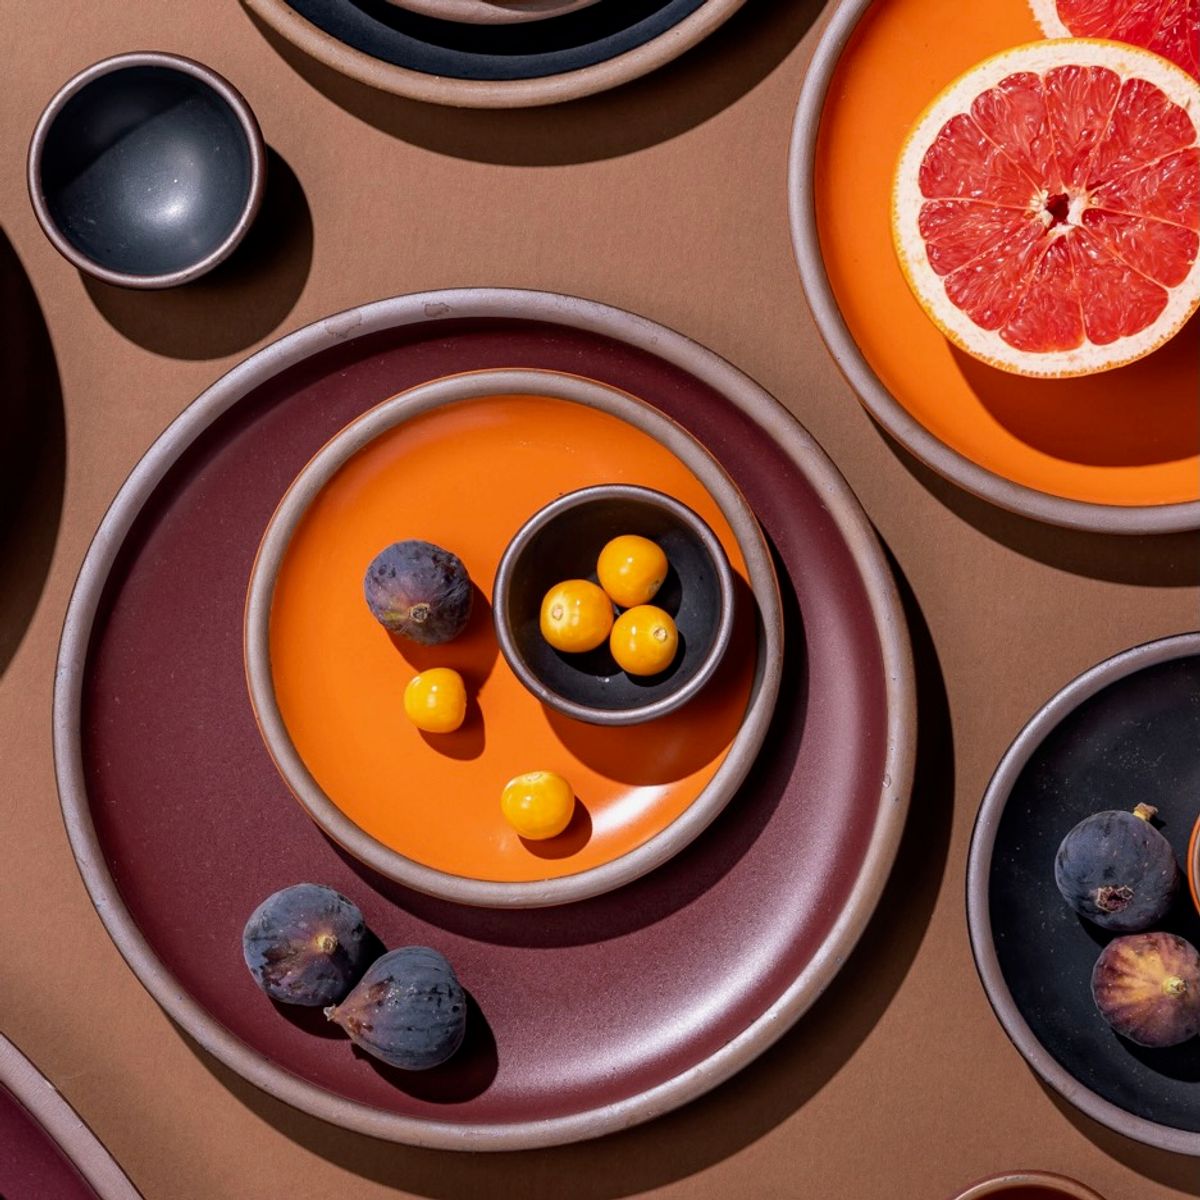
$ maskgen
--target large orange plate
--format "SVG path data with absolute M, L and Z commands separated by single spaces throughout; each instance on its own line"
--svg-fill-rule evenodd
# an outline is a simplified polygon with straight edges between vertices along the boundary
M 911 417 L 946 447 L 1002 479 L 1051 496 L 1100 506 L 1159 506 L 1183 504 L 1200 499 L 1200 321 L 1195 319 L 1163 349 L 1128 367 L 1090 377 L 1063 381 L 1026 379 L 991 368 L 954 348 L 928 319 L 904 282 L 891 242 L 890 195 L 893 171 L 904 137 L 927 103 L 956 76 L 992 53 L 1042 37 L 1025 0 L 997 0 L 981 5 L 952 0 L 875 0 L 862 15 L 839 58 L 826 94 L 813 166 L 812 199 L 824 268 L 844 324 L 879 381 Z M 1068 510 L 1030 506 L 1035 514 L 1071 524 L 1089 523 Z M 1022 497 L 973 486 L 1010 507 L 1023 508 Z M 953 478 L 956 472 L 936 455 L 917 448 L 918 455 Z M 835 15 L 843 21 L 863 4 L 850 2 Z
M 611 861 L 643 844 L 677 818 L 713 777 L 736 734 L 749 699 L 756 657 L 754 622 L 744 613 L 718 676 L 694 702 L 662 719 L 629 729 L 588 726 L 549 712 L 521 686 L 498 653 L 489 604 L 491 583 L 505 545 L 530 514 L 563 492 L 598 483 L 621 482 L 655 486 L 695 509 L 719 535 L 735 572 L 745 580 L 746 568 L 734 534 L 705 488 L 681 461 L 647 434 L 603 411 L 545 396 L 492 396 L 449 404 L 416 416 L 367 444 L 317 493 L 293 535 L 276 578 L 268 641 L 276 702 L 294 746 L 320 788 L 348 818 L 384 845 L 424 865 L 458 876 L 499 882 L 528 882 L 573 874 Z M 390 639 L 370 615 L 361 593 L 365 567 L 383 545 L 416 536 L 449 548 L 462 558 L 478 588 L 472 620 L 461 638 L 438 648 Z M 535 769 L 557 770 L 572 782 L 582 806 L 564 835 L 542 844 L 523 842 L 503 821 L 498 803 L 502 786 L 512 775 Z M 406 721 L 401 705 L 402 690 L 415 671 L 435 664 L 459 669 L 474 697 L 464 728 L 452 735 L 423 735 Z

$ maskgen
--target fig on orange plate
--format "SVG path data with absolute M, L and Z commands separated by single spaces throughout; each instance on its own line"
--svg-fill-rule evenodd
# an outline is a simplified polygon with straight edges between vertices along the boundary
M 411 539 L 393 544 L 379 552 L 368 566 L 364 580 L 364 595 L 371 612 L 388 631 L 424 645 L 437 645 L 453 640 L 466 627 L 472 607 L 472 590 L 469 575 L 461 560 L 453 553 L 426 541 Z
M 1188 941 L 1170 933 L 1154 932 L 1117 937 L 1104 949 L 1094 968 L 1092 978 L 1093 997 L 1101 1015 L 1118 1034 L 1142 1046 L 1159 1048 L 1177 1045 L 1200 1033 L 1200 955 Z

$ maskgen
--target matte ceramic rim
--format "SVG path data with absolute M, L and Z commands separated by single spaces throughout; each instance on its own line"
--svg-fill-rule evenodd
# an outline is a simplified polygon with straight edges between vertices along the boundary
M 1119 653 L 1084 672 L 1045 703 L 1020 732 L 999 763 L 982 800 L 970 845 L 966 886 L 969 933 L 976 966 L 993 1010 L 1011 1041 L 1042 1080 L 1089 1117 L 1116 1132 L 1155 1147 L 1177 1153 L 1200 1156 L 1200 1133 L 1180 1130 L 1139 1117 L 1110 1102 L 1079 1082 L 1051 1055 L 1033 1033 L 1013 999 L 999 965 L 991 929 L 989 890 L 992 859 L 998 827 L 1011 790 L 1030 759 L 1049 734 L 1084 702 L 1118 680 L 1154 665 L 1200 654 L 1200 632 L 1189 632 L 1150 642 Z
M 481 0 L 387 0 L 394 6 L 439 19 L 474 24 L 515 24 L 548 19 L 583 9 L 595 4 L 597 0 L 543 0 L 543 8 L 523 10 L 519 7 L 508 8 Z
M 744 4 L 747 0 L 710 0 L 661 35 L 632 50 L 584 68 L 538 78 L 518 80 L 470 80 L 437 76 L 388 63 L 344 44 L 303 18 L 284 0 L 243 0 L 244 4 L 291 44 L 335 71 L 383 91 L 431 103 L 474 108 L 519 108 L 558 103 L 607 90 L 642 76 L 673 60 L 708 36 Z
M 467 905 L 504 908 L 532 908 L 580 901 L 621 887 L 661 865 L 695 839 L 720 813 L 744 781 L 767 735 L 781 684 L 784 634 L 781 598 L 770 552 L 753 513 L 725 471 L 687 431 L 646 403 L 605 384 L 544 369 L 472 371 L 435 380 L 394 396 L 353 421 L 325 445 L 295 479 L 269 523 L 251 573 L 245 613 L 245 666 L 251 702 L 265 745 L 286 784 L 316 823 L 348 852 L 388 878 L 429 895 Z M 491 881 L 449 873 L 421 863 L 380 842 L 357 825 L 324 793 L 293 744 L 276 701 L 270 661 L 269 628 L 275 581 L 293 534 L 315 497 L 347 460 L 383 433 L 422 413 L 458 402 L 489 395 L 545 395 L 580 403 L 618 417 L 652 436 L 680 459 L 710 492 L 734 532 L 743 555 L 761 618 L 756 668 L 750 699 L 727 755 L 706 786 L 674 821 L 637 848 L 598 866 L 572 874 L 530 882 Z M 733 628 L 730 604 L 725 641 Z
M 142 289 L 158 289 L 181 285 L 204 275 L 229 256 L 245 236 L 260 209 L 265 182 L 266 168 L 265 148 L 258 122 L 244 97 L 223 76 L 199 62 L 173 54 L 151 51 L 126 53 L 101 60 L 73 76 L 52 97 L 38 119 L 30 143 L 27 160 L 27 184 L 30 200 L 43 231 L 58 252 L 78 269 L 109 284 Z M 68 101 L 82 89 L 100 77 L 117 71 L 142 66 L 165 68 L 189 75 L 212 89 L 233 111 L 246 139 L 250 158 L 250 189 L 238 220 L 221 244 L 201 259 L 174 272 L 147 275 L 119 272 L 99 264 L 80 251 L 61 231 L 51 215 L 41 183 L 41 165 L 48 132 Z
M 1039 1171 L 1018 1171 L 982 1180 L 957 1195 L 953 1200 L 983 1200 L 1014 1187 L 1038 1187 L 1049 1190 L 1069 1200 L 1105 1200 L 1099 1194 L 1081 1183 L 1063 1176 Z
M 82 877 L 99 916 L 131 969 L 168 1015 L 213 1056 L 261 1090 L 308 1113 L 355 1132 L 422 1147 L 479 1151 L 539 1148 L 601 1136 L 659 1116 L 714 1088 L 771 1046 L 820 997 L 858 941 L 889 878 L 907 814 L 914 767 L 916 700 L 911 647 L 896 585 L 872 526 L 844 478 L 807 431 L 752 379 L 708 349 L 655 322 L 600 303 L 552 293 L 490 288 L 437 290 L 383 300 L 325 318 L 287 336 L 249 357 L 210 387 L 175 420 L 139 461 L 109 508 L 84 559 L 64 622 L 54 693 L 54 755 L 64 823 Z M 622 341 L 691 373 L 752 418 L 784 448 L 824 502 L 858 566 L 878 633 L 888 715 L 888 729 L 877 819 L 857 878 L 832 928 L 803 971 L 768 1008 L 714 1054 L 645 1092 L 561 1118 L 496 1125 L 465 1125 L 408 1118 L 338 1096 L 297 1077 L 244 1044 L 194 1000 L 163 965 L 127 910 L 108 867 L 90 812 L 81 749 L 81 700 L 88 646 L 105 582 L 138 512 L 183 451 L 246 392 L 290 366 L 363 334 L 448 320 L 500 318 L 551 322 Z
M 789 208 L 793 247 L 803 288 L 819 330 L 835 362 L 874 420 L 922 463 L 961 488 L 1004 509 L 1048 523 L 1074 529 L 1113 534 L 1147 534 L 1186 531 L 1200 528 L 1200 500 L 1150 506 L 1121 506 L 1074 500 L 1025 486 L 981 466 L 944 443 L 923 426 L 889 392 L 862 354 L 844 321 L 824 265 L 818 232 L 815 203 L 815 156 L 821 120 L 828 89 L 844 49 L 873 0 L 841 0 L 819 40 L 802 87 L 789 150 Z
M 1200 913 L 1200 817 L 1198 817 L 1189 842 L 1188 867 L 1189 890 L 1193 903 Z
M 629 725 L 657 719 L 685 705 L 708 683 L 728 648 L 734 624 L 734 583 L 728 559 L 717 537 L 700 516 L 684 504 L 654 489 L 631 485 L 601 485 L 564 494 L 538 511 L 520 528 L 502 555 L 493 589 L 493 610 L 498 641 L 506 662 L 526 688 L 545 704 L 577 720 L 612 726 Z M 545 684 L 530 668 L 511 634 L 507 602 L 516 558 L 535 535 L 562 512 L 599 498 L 640 500 L 671 513 L 690 530 L 704 548 L 714 568 L 719 590 L 719 621 L 713 643 L 700 668 L 685 685 L 653 702 L 628 709 L 603 709 L 572 701 Z M 723 482 L 731 491 L 740 524 L 732 526 L 741 542 L 743 529 L 748 535 L 758 525 L 735 484 L 714 461 L 716 488 Z M 678 430 L 708 458 L 712 459 L 686 431 Z M 781 647 L 772 650 L 768 643 L 766 655 L 782 654 Z M 712 493 L 724 511 L 720 491 Z
M 142 1200 L 141 1195 L 96 1136 L 54 1086 L 12 1042 L 0 1034 L 0 1083 L 32 1117 L 102 1200 Z

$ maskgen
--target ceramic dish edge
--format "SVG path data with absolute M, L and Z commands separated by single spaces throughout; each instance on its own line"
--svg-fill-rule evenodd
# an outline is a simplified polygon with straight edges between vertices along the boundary
M 707 348 L 657 323 L 598 302 L 545 292 L 468 288 L 402 295 L 329 316 L 290 334 L 247 358 L 206 390 L 157 439 L 134 468 L 107 511 L 86 554 L 66 614 L 56 671 L 53 732 L 56 775 L 67 834 L 94 907 L 130 968 L 164 1010 L 209 1052 L 263 1091 L 306 1112 L 359 1133 L 428 1148 L 499 1151 L 560 1145 L 621 1130 L 672 1110 L 712 1089 L 765 1051 L 808 1010 L 832 980 L 866 927 L 890 874 L 906 818 L 914 769 L 916 700 L 912 654 L 897 588 L 876 535 L 850 488 L 826 454 L 781 405 L 748 376 Z M 491 1128 L 403 1118 L 332 1094 L 276 1067 L 224 1028 L 173 979 L 132 919 L 109 871 L 90 815 L 79 739 L 83 676 L 92 627 L 108 572 L 143 503 L 176 461 L 177 454 L 256 383 L 318 352 L 374 331 L 463 317 L 544 320 L 619 339 L 693 373 L 755 419 L 806 468 L 859 567 L 878 632 L 889 719 L 878 817 L 849 899 L 805 969 L 763 1013 L 710 1057 L 646 1092 L 568 1117 Z
M 1173 1129 L 1135 1115 L 1105 1099 L 1074 1078 L 1039 1041 L 1019 1011 L 1004 978 L 992 939 L 989 894 L 992 854 L 1005 803 L 1026 764 L 1047 735 L 1084 702 L 1114 682 L 1153 665 L 1200 653 L 1200 632 L 1187 632 L 1135 646 L 1100 662 L 1072 680 L 1045 702 L 1023 727 L 1001 759 L 985 791 L 975 823 L 968 855 L 966 890 L 968 925 L 972 952 L 985 993 L 1002 1028 L 1029 1065 L 1043 1081 L 1089 1117 L 1119 1134 L 1174 1153 L 1200 1156 L 1200 1133 Z
M 745 4 L 747 0 L 706 0 L 702 7 L 659 36 L 614 58 L 572 71 L 525 80 L 470 80 L 442 77 L 388 63 L 342 43 L 305 19 L 283 0 L 241 0 L 244 5 L 282 37 L 322 64 L 359 82 L 393 94 L 431 103 L 470 108 L 518 108 L 554 104 L 587 96 L 624 84 L 663 66 L 703 40 Z
M 443 20 L 449 20 L 467 24 L 518 24 L 549 19 L 589 7 L 599 0 L 578 0 L 574 3 L 563 2 L 556 12 L 552 6 L 551 11 L 529 10 L 522 11 L 520 7 L 508 8 L 496 5 L 478 4 L 478 10 L 457 15 L 439 10 L 439 0 L 386 0 L 392 5 L 409 11 Z
M 383 401 L 353 421 L 320 450 L 296 478 L 269 522 L 251 572 L 244 629 L 245 663 L 251 701 L 264 743 L 286 784 L 316 823 L 354 856 L 387 877 L 422 892 L 458 903 L 488 907 L 532 908 L 579 901 L 623 886 L 661 865 L 697 837 L 717 816 L 744 781 L 767 735 L 780 689 L 785 635 L 778 581 L 765 538 L 746 500 L 719 462 L 687 431 L 645 401 L 595 380 L 539 369 L 468 371 L 422 384 Z M 361 829 L 323 792 L 294 747 L 274 698 L 269 649 L 269 617 L 278 569 L 308 504 L 350 457 L 407 419 L 455 402 L 508 393 L 545 395 L 599 409 L 639 428 L 673 453 L 707 488 L 737 538 L 759 608 L 759 645 L 749 701 L 725 758 L 704 788 L 678 817 L 643 844 L 603 864 L 542 882 L 498 882 L 460 876 L 408 859 Z M 396 409 L 406 414 L 400 422 L 387 420 Z
M 1200 500 L 1151 506 L 1105 505 L 1058 496 L 1011 481 L 977 464 L 935 437 L 890 394 L 859 349 L 843 318 L 824 266 L 817 226 L 815 202 L 815 156 L 825 100 L 840 59 L 857 26 L 874 0 L 843 0 L 830 17 L 815 50 L 801 90 L 789 147 L 788 196 L 792 243 L 803 289 L 819 331 L 835 362 L 873 419 L 922 463 L 967 492 L 1017 514 L 1067 528 L 1093 532 L 1136 535 L 1188 531 L 1200 528 Z
M 135 1188 L 108 1151 L 61 1093 L 13 1043 L 0 1033 L 0 1083 L 27 1112 L 102 1200 L 143 1200 L 141 1193 Z

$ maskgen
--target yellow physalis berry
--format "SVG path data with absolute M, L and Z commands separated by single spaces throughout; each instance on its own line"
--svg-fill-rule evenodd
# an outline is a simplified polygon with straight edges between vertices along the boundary
M 505 819 L 522 837 L 532 840 L 541 840 L 555 837 L 566 829 L 573 815 L 575 799 L 572 787 L 561 775 L 547 771 L 535 771 L 516 776 L 505 785 L 501 799 L 501 807 Z
M 621 607 L 628 608 L 648 603 L 656 595 L 666 578 L 669 566 L 666 554 L 658 544 L 647 538 L 636 535 L 622 535 L 611 540 L 605 545 L 598 558 L 597 573 L 600 585 L 613 601 Z
M 613 624 L 612 602 L 600 587 L 586 580 L 575 579 L 562 582 L 548 591 L 541 606 L 540 627 L 542 635 L 551 646 L 560 651 L 571 653 L 587 652 L 601 645 L 608 636 Z
M 619 666 L 630 675 L 641 676 L 655 675 L 667 669 L 674 660 L 678 645 L 678 635 L 675 623 L 671 616 L 662 609 L 652 605 L 641 605 L 625 611 L 614 624 L 610 639 L 610 646 L 613 657 Z
M 460 728 L 465 718 L 467 699 L 465 686 L 462 677 L 457 671 L 447 668 L 432 668 L 415 675 L 406 688 L 403 701 L 405 713 L 416 727 L 427 733 L 450 733 Z

